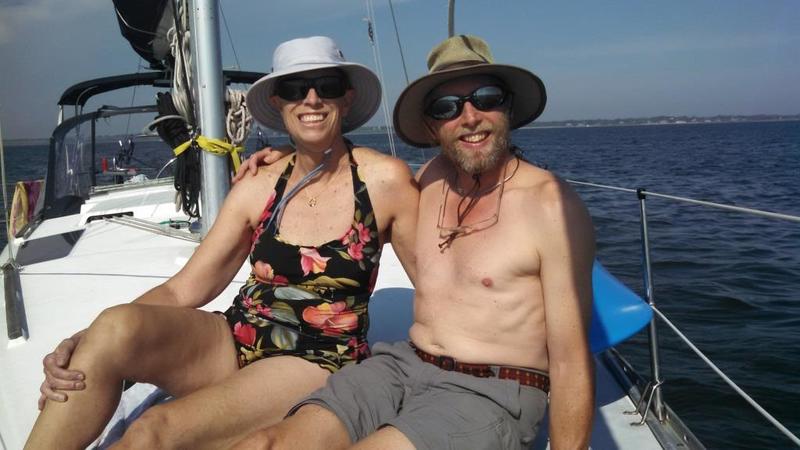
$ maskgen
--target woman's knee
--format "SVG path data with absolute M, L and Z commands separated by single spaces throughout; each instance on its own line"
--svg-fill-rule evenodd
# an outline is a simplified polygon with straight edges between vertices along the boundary
M 85 348 L 89 347 L 96 351 L 108 351 L 114 353 L 126 353 L 136 347 L 135 343 L 142 338 L 145 319 L 140 305 L 125 304 L 111 307 L 102 311 L 90 326 L 80 344 Z

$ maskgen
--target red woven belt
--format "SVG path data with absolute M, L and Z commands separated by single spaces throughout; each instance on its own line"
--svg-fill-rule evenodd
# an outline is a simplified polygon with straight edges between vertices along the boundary
M 412 345 L 412 347 L 419 358 L 426 362 L 434 365 L 446 371 L 455 371 L 482 378 L 495 377 L 501 379 L 508 379 L 517 381 L 519 384 L 536 388 L 549 393 L 550 384 L 549 377 L 544 374 L 530 370 L 504 366 L 493 366 L 482 364 L 475 364 L 458 362 L 454 358 L 447 356 L 439 356 L 430 354 Z

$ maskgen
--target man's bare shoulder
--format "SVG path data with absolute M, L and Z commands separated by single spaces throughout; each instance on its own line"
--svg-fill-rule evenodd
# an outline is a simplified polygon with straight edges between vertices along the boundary
M 524 161 L 520 161 L 520 166 L 511 183 L 505 188 L 512 192 L 516 192 L 520 200 L 526 204 L 532 206 L 539 218 L 548 218 L 551 223 L 558 226 L 564 222 L 578 220 L 580 225 L 584 223 L 590 223 L 588 212 L 582 200 L 569 183 L 551 172 Z
M 426 163 L 417 171 L 416 178 L 419 184 L 421 190 L 432 183 L 442 179 L 452 167 L 452 166 L 444 156 L 438 155 Z

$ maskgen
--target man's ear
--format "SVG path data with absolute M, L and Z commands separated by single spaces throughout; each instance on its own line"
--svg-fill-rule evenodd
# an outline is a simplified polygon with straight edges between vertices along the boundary
M 427 117 L 423 117 L 423 121 L 424 127 L 429 138 L 435 145 L 439 145 L 438 129 Z

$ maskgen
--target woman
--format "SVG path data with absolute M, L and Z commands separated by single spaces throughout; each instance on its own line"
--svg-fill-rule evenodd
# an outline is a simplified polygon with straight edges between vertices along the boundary
M 184 268 L 171 279 L 128 304 L 106 309 L 88 328 L 76 334 L 45 359 L 46 379 L 41 390 L 48 399 L 27 442 L 26 448 L 82 448 L 94 440 L 115 410 L 122 380 L 153 382 L 179 399 L 150 409 L 127 431 L 119 445 L 141 448 L 225 446 L 256 428 L 280 420 L 297 400 L 323 385 L 329 374 L 368 355 L 366 304 L 373 287 L 382 243 L 391 239 L 400 260 L 413 279 L 414 263 L 411 253 L 419 194 L 407 165 L 368 148 L 351 146 L 341 135 L 367 122 L 380 103 L 380 86 L 376 76 L 364 66 L 346 62 L 333 41 L 323 36 L 287 41 L 274 50 L 273 72 L 255 83 L 247 95 L 247 104 L 254 117 L 268 127 L 290 133 L 296 152 L 236 184 L 230 192 L 211 231 Z M 216 297 L 231 280 L 249 253 L 252 273 L 224 315 L 195 310 Z M 70 389 L 77 373 L 85 375 L 85 382 L 64 403 L 56 390 Z M 55 359 L 69 360 L 69 371 L 59 367 Z

